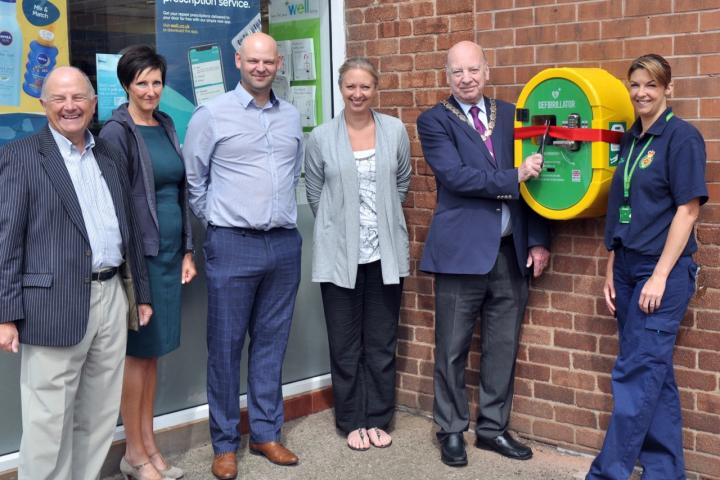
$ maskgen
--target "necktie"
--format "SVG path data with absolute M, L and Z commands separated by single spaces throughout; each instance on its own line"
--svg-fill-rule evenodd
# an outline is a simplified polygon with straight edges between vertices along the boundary
M 476 130 L 482 135 L 486 132 L 486 130 L 478 115 L 480 110 L 476 105 L 473 105 L 469 111 L 473 120 L 474 125 Z M 489 135 L 484 142 L 487 148 L 491 155 L 492 161 L 493 166 L 498 167 L 494 157 L 494 151 L 492 141 Z

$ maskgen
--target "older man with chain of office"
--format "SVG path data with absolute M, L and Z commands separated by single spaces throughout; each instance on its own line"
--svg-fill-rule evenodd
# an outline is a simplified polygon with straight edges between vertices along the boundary
M 539 175 L 542 167 L 542 155 L 532 154 L 516 169 L 513 160 L 513 131 L 514 105 L 482 95 L 489 76 L 489 69 L 482 47 L 464 40 L 448 51 L 447 79 L 453 95 L 419 116 L 417 126 L 425 158 L 436 176 L 438 201 L 420 264 L 421 271 L 434 273 L 436 302 L 435 331 L 436 342 L 434 384 L 435 389 L 434 418 L 440 429 L 437 435 L 441 445 L 441 460 L 451 466 L 467 465 L 463 433 L 470 425 L 464 373 L 476 318 L 481 317 L 480 409 L 475 430 L 477 447 L 493 450 L 512 459 L 530 459 L 532 451 L 511 437 L 507 431 L 512 399 L 515 362 L 521 324 L 527 300 L 530 273 L 539 277 L 549 260 L 549 232 L 543 220 L 530 211 L 519 195 L 519 184 Z

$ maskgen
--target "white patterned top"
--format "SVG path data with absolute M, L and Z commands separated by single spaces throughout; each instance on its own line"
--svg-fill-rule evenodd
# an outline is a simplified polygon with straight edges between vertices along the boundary
M 380 259 L 376 204 L 376 172 L 375 149 L 353 151 L 358 172 L 360 203 L 360 238 L 358 264 L 364 264 L 373 262 Z

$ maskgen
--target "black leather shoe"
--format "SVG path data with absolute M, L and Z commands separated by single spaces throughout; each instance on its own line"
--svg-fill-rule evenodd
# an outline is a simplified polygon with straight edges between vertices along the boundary
M 441 445 L 441 458 L 442 462 L 449 466 L 456 467 L 467 466 L 467 458 L 464 441 L 463 434 L 460 432 L 446 434 L 444 438 L 440 441 Z
M 532 458 L 533 454 L 531 449 L 512 438 L 507 431 L 491 439 L 476 438 L 476 447 L 482 449 L 494 451 L 508 458 L 520 460 L 527 460 Z

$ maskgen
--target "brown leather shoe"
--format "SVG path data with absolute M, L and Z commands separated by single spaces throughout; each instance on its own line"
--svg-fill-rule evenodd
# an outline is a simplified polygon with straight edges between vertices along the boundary
M 296 465 L 299 460 L 295 454 L 278 442 L 272 441 L 273 442 L 259 443 L 250 443 L 249 446 L 250 452 L 256 455 L 263 455 L 270 461 L 276 464 L 285 466 Z
M 236 452 L 227 452 L 215 455 L 212 464 L 212 474 L 217 478 L 221 480 L 226 480 L 235 479 L 237 476 L 237 467 Z

